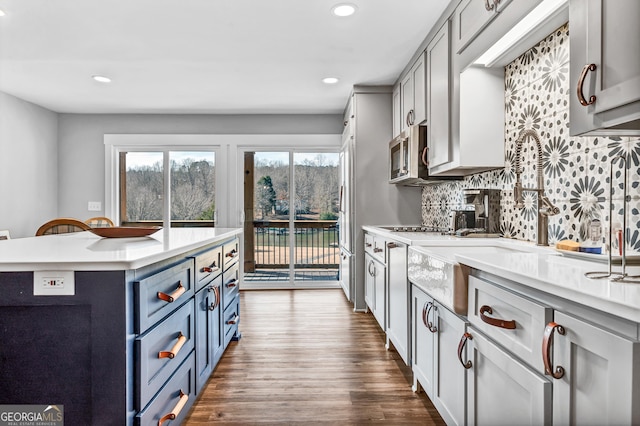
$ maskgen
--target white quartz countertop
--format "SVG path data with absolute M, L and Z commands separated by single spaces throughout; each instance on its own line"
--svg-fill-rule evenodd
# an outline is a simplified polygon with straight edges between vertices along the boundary
M 451 235 L 442 234 L 441 232 L 397 232 L 374 226 L 363 226 L 362 230 L 372 233 L 409 245 L 475 245 L 484 244 L 483 242 L 477 240 L 484 240 L 486 243 L 487 238 L 480 239 L 478 238 L 462 238 Z
M 14 239 L 0 241 L 0 272 L 7 271 L 72 270 L 111 270 L 134 269 L 141 267 L 230 238 L 243 232 L 241 228 L 173 228 L 162 229 L 148 237 L 126 238 L 103 238 L 88 231 L 64 234 Z
M 533 243 L 503 238 L 475 238 L 450 236 L 435 232 L 396 232 L 373 226 L 364 226 L 363 230 L 409 245 L 411 250 L 437 257 L 444 262 L 456 262 L 524 285 L 534 289 L 612 314 L 616 316 L 640 323 L 640 280 L 615 281 L 610 279 L 592 279 L 585 276 L 585 272 L 600 271 L 608 271 L 607 262 L 572 258 L 564 255 L 551 247 L 540 247 Z M 640 275 L 640 266 L 628 266 L 626 272 L 630 275 Z M 458 253 L 454 247 L 466 247 Z M 613 271 L 620 271 L 620 267 L 614 265 Z
M 551 255 L 541 252 L 519 252 L 515 251 L 498 256 L 494 253 L 484 253 L 480 250 L 475 252 L 455 255 L 458 262 L 503 278 L 508 279 L 549 294 L 556 296 L 630 320 L 640 323 L 640 281 L 615 281 L 611 279 L 592 279 L 585 276 L 585 272 L 609 270 L 607 263 L 596 262 L 570 258 L 560 255 Z M 631 275 L 640 275 L 640 267 L 627 267 L 627 273 Z M 619 271 L 620 267 L 613 266 L 613 271 Z

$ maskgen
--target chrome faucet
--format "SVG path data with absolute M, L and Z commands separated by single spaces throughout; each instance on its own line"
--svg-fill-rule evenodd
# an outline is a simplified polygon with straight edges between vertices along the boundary
M 516 180 L 514 188 L 514 199 L 516 208 L 522 209 L 524 206 L 524 200 L 523 195 L 524 191 L 532 191 L 538 193 L 537 226 L 537 245 L 544 246 L 548 246 L 548 217 L 558 214 L 560 211 L 558 207 L 554 206 L 544 194 L 544 182 L 542 158 L 542 145 L 539 137 L 535 130 L 530 129 L 526 129 L 521 132 L 516 141 L 515 164 Z M 521 180 L 521 175 L 522 171 L 521 164 L 521 156 L 522 144 L 527 137 L 533 138 L 536 143 L 537 149 L 537 188 L 523 188 Z

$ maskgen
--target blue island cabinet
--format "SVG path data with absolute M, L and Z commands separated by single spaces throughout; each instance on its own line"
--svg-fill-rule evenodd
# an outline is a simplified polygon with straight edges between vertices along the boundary
M 136 269 L 81 271 L 74 272 L 75 292 L 72 296 L 34 296 L 34 273 L 17 271 L 0 272 L 0 287 L 4 295 L 0 303 L 0 405 L 29 404 L 63 406 L 65 425 L 178 425 L 183 421 L 221 356 L 229 340 L 238 338 L 239 305 L 238 238 L 234 236 L 195 248 Z

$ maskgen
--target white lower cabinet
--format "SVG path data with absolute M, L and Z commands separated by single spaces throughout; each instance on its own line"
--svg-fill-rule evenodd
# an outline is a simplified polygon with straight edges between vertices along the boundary
M 421 385 L 442 417 L 448 425 L 464 425 L 466 397 L 465 392 L 465 370 L 458 364 L 457 351 L 459 339 L 466 329 L 466 321 L 436 301 L 414 284 L 412 288 L 413 347 L 412 368 L 414 375 L 414 391 L 418 390 Z
M 386 300 L 385 301 L 386 285 L 386 269 L 385 265 L 376 260 L 369 253 L 365 253 L 365 301 L 382 329 L 386 331 L 385 324 Z
M 466 369 L 467 379 L 467 421 L 469 425 L 537 425 L 550 424 L 551 420 L 552 385 L 549 380 L 491 341 L 471 325 L 460 341 L 459 360 L 462 368 Z
M 619 336 L 566 314 L 556 311 L 553 322 L 547 326 L 545 337 L 553 354 L 553 364 L 547 363 L 550 369 L 558 378 L 553 381 L 553 424 L 558 425 L 633 425 L 640 424 L 640 348 L 639 343 Z

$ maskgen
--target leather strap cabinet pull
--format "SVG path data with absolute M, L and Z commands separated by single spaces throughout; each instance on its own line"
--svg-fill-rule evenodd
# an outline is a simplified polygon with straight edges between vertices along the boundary
M 238 256 L 238 254 L 237 250 L 233 249 L 232 251 L 226 254 L 226 257 L 234 258 L 234 257 Z
M 577 86 L 577 96 L 579 101 L 582 106 L 588 106 L 592 104 L 596 101 L 596 95 L 590 95 L 588 102 L 585 98 L 583 92 L 584 81 L 589 71 L 595 71 L 597 68 L 594 63 L 585 65 L 580 75 Z
M 237 324 L 240 319 L 240 316 L 238 315 L 234 315 L 234 317 L 226 321 L 226 324 L 230 325 Z
M 166 358 L 173 359 L 178 353 L 184 344 L 187 340 L 187 337 L 185 336 L 180 332 L 178 339 L 178 340 L 175 344 L 171 349 L 170 351 L 160 351 L 158 354 L 158 358 Z
M 163 416 L 158 422 L 158 426 L 162 426 L 163 423 L 168 420 L 175 420 L 182 410 L 186 404 L 189 398 L 189 395 L 180 390 L 179 399 L 178 403 L 175 406 L 171 412 Z
M 186 292 L 186 288 L 182 285 L 181 281 L 180 281 L 177 288 L 173 293 L 169 294 L 167 294 L 162 292 L 158 292 L 157 295 L 158 299 L 162 300 L 166 302 L 171 303 L 178 299 L 180 296 Z
M 551 350 L 553 343 L 553 333 L 557 330 L 558 334 L 563 335 L 566 333 L 564 327 L 554 322 L 550 322 L 545 328 L 542 346 L 542 354 L 545 372 L 546 375 L 549 375 L 556 379 L 561 379 L 564 375 L 565 371 L 562 366 L 557 366 L 554 372 L 553 369 L 551 355 Z
M 485 313 L 492 314 L 493 312 L 491 307 L 487 305 L 482 305 L 479 311 L 481 320 L 486 323 L 493 326 L 508 329 L 516 329 L 516 322 L 513 320 L 506 320 L 491 318 L 485 315 Z
M 227 289 L 228 288 L 231 288 L 236 287 L 237 283 L 237 279 L 235 279 L 226 284 Z
M 473 366 L 471 360 L 467 360 L 466 364 L 462 359 L 462 353 L 466 344 L 467 340 L 472 340 L 473 336 L 469 333 L 465 332 L 462 337 L 458 347 L 458 358 L 460 362 L 465 369 L 469 369 Z
M 220 268 L 216 266 L 215 267 L 215 263 L 211 265 L 213 266 L 206 266 L 202 268 L 202 272 L 210 273 L 216 271 L 218 271 Z

